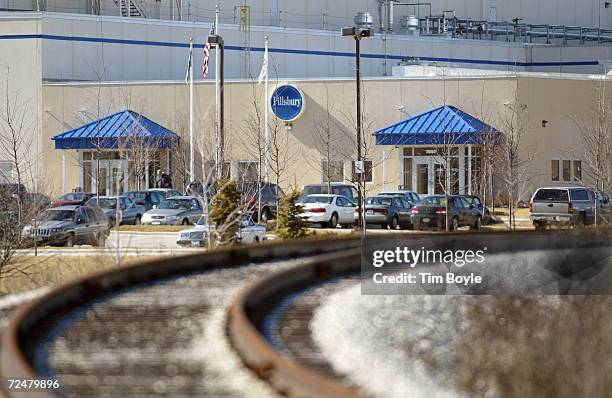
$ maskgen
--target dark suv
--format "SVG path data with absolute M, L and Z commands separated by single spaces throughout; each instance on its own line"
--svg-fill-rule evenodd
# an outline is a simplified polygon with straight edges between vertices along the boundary
M 258 221 L 260 220 L 265 223 L 270 219 L 276 217 L 277 211 L 277 203 L 281 201 L 284 197 L 284 192 L 276 184 L 264 182 L 243 182 L 239 184 L 239 189 L 242 195 L 242 201 L 248 206 L 248 210 L 253 211 L 253 216 L 254 220 Z M 260 217 L 258 216 L 259 198 L 259 192 L 261 192 L 261 206 Z
M 49 244 L 62 245 L 70 247 L 76 244 L 89 244 L 102 247 L 104 246 L 109 233 L 109 226 L 105 215 L 99 207 L 81 206 L 61 206 L 48 209 L 44 211 L 37 217 L 35 225 L 26 225 L 23 230 L 23 237 L 30 238 L 40 244 Z

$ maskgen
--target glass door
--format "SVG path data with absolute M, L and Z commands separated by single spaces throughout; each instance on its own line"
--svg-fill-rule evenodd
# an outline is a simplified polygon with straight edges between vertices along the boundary
M 431 190 L 431 161 L 430 157 L 413 157 L 412 161 L 413 161 L 413 185 L 418 195 L 431 195 L 433 190 Z
M 92 186 L 93 193 L 97 191 L 100 195 L 116 195 L 121 194 L 128 189 L 128 174 L 127 161 L 125 160 L 116 159 L 112 160 L 100 160 L 98 165 L 98 161 L 92 161 L 92 180 L 96 184 Z
M 444 194 L 446 176 L 445 175 L 446 173 L 443 161 L 440 157 L 434 156 L 416 156 L 412 158 L 413 162 L 412 172 L 413 170 L 413 186 L 419 195 L 425 195 Z

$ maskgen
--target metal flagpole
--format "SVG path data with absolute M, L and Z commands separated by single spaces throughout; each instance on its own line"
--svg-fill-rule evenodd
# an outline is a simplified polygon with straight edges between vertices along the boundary
M 220 49 L 218 45 L 215 48 L 215 81 L 216 103 L 216 139 L 215 162 L 216 175 L 219 180 L 222 174 L 222 169 L 221 160 L 222 162 L 221 134 L 222 125 L 221 118 L 221 93 L 220 80 L 221 66 Z M 215 35 L 219 35 L 219 6 L 215 5 Z
M 194 72 L 193 61 L 193 40 L 194 39 L 190 38 L 190 54 L 189 77 L 190 108 L 189 112 L 190 122 L 189 130 L 190 128 L 190 180 L 195 182 L 195 152 L 194 148 L 195 144 L 194 127 L 194 77 L 193 70 Z
M 268 58 L 268 37 L 266 34 L 265 39 L 265 50 L 264 54 L 265 70 L 265 93 L 264 104 L 265 114 L 264 120 L 265 126 L 264 134 L 265 154 L 265 182 L 269 182 L 270 174 L 270 154 L 269 131 L 269 97 Z

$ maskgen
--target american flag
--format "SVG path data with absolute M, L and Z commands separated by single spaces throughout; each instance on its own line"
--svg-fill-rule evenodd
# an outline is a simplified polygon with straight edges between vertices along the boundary
M 202 69 L 202 78 L 205 78 L 208 73 L 209 67 L 208 69 L 209 61 L 211 44 L 207 42 L 209 41 L 207 36 L 203 52 L 204 55 L 204 59 Z M 216 34 L 216 27 L 214 22 L 213 25 L 210 31 L 209 35 L 213 35 Z

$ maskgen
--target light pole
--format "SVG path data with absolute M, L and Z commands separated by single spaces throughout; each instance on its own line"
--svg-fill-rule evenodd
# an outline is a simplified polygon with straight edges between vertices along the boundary
M 354 38 L 356 48 L 355 52 L 356 72 L 356 108 L 357 118 L 356 122 L 357 132 L 357 161 L 354 167 L 355 175 L 357 176 L 358 194 L 358 204 L 359 208 L 358 219 L 359 228 L 365 231 L 364 209 L 363 198 L 363 192 L 362 185 L 364 169 L 364 163 L 362 157 L 362 140 L 361 123 L 362 119 L 361 110 L 361 89 L 360 66 L 360 39 L 372 36 L 372 30 L 368 28 L 346 27 L 341 30 L 342 36 Z
M 209 35 L 207 41 L 219 49 L 220 63 L 219 70 L 215 72 L 218 73 L 220 90 L 219 99 L 219 108 L 217 124 L 216 149 L 216 171 L 218 179 L 222 178 L 223 160 L 224 136 L 224 43 L 223 38 L 219 35 Z

